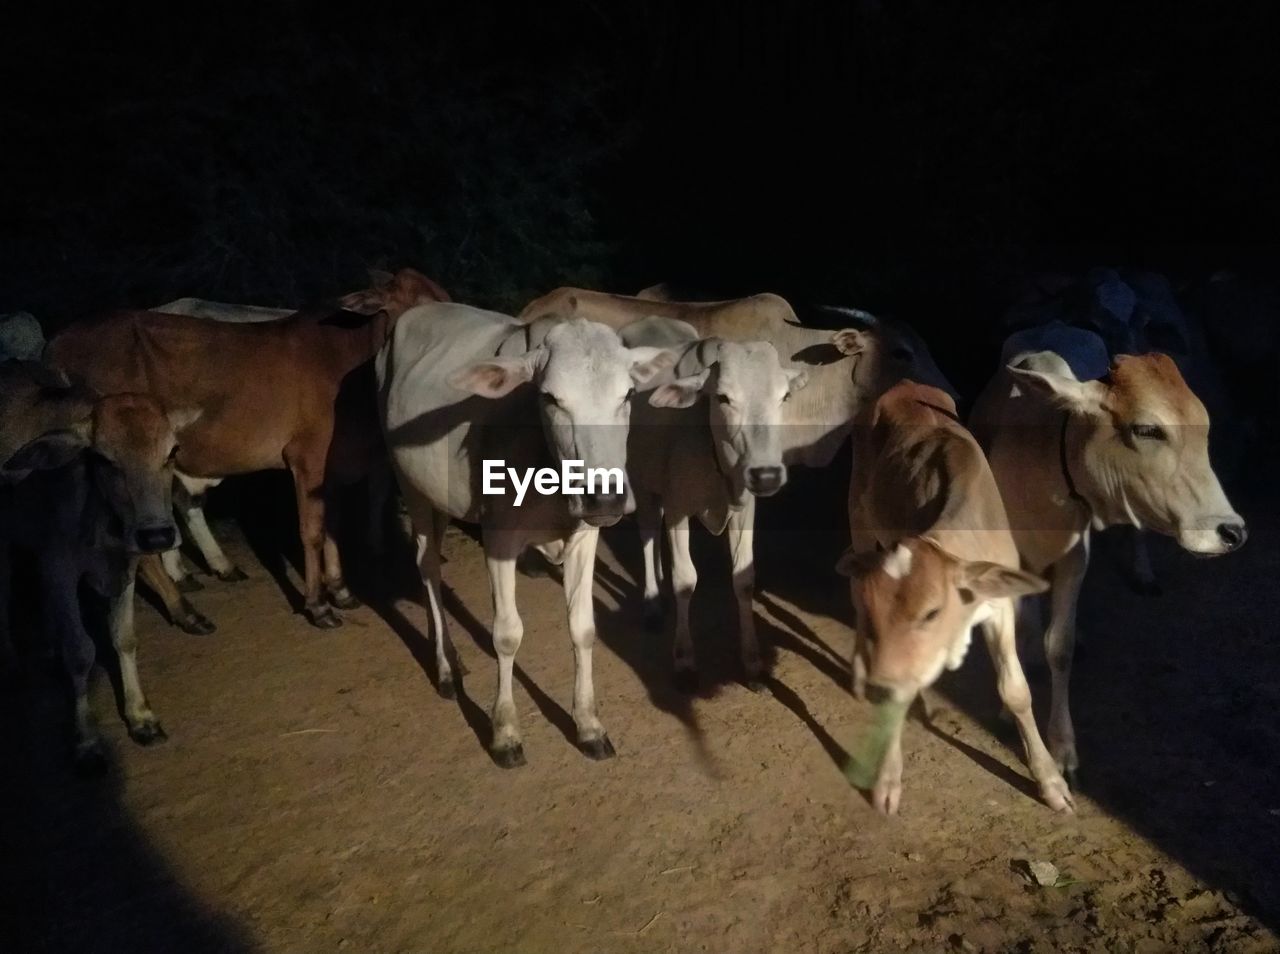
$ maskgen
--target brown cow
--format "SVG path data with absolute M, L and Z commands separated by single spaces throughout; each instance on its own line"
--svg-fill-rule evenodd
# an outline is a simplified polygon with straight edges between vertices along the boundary
M 201 418 L 182 432 L 177 468 L 185 480 L 216 479 L 265 469 L 288 468 L 294 479 L 305 564 L 305 611 L 313 625 L 336 628 L 342 621 L 323 598 L 324 591 L 339 608 L 353 604 L 333 547 L 326 546 L 324 482 L 339 388 L 350 372 L 369 361 L 385 340 L 390 322 L 384 311 L 368 317 L 345 311 L 303 312 L 279 321 L 237 324 L 143 311 L 122 311 L 75 324 L 52 340 L 46 353 L 52 362 L 82 376 L 102 394 L 136 391 L 152 394 L 166 408 L 196 408 Z
M 880 397 L 865 425 L 855 431 L 855 460 L 848 497 L 852 546 L 836 568 L 850 577 L 857 624 L 853 669 L 855 693 L 875 701 L 889 731 L 864 768 L 875 807 L 886 814 L 896 812 L 901 794 L 901 730 L 908 703 L 947 669 L 958 669 L 968 651 L 971 627 L 980 625 L 996 670 L 999 694 L 1018 724 L 1029 766 L 1045 801 L 1057 811 L 1072 810 L 1071 794 L 1039 734 L 1032 711 L 1030 692 L 1016 650 L 1014 601 L 1018 596 L 1044 591 L 1046 582 L 1018 569 L 1018 553 L 995 479 L 977 442 L 956 418 L 954 402 L 941 390 L 903 381 Z

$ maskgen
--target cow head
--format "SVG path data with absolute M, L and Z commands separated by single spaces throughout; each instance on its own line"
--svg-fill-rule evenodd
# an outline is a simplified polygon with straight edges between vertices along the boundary
M 479 396 L 494 399 L 505 397 L 521 385 L 530 384 L 537 395 L 538 413 L 551 455 L 557 461 L 582 461 L 586 468 L 616 469 L 625 474 L 631 398 L 636 389 L 651 385 L 661 373 L 674 365 L 677 356 L 669 350 L 647 347 L 627 348 L 611 328 L 581 319 L 541 319 L 526 326 L 531 346 L 523 355 L 490 359 L 462 368 L 450 377 L 452 386 Z M 612 525 L 636 505 L 628 482 L 619 493 L 614 485 L 596 485 L 595 492 L 565 496 L 570 515 L 597 526 Z
M 832 342 L 844 356 L 861 355 L 863 359 L 854 368 L 858 383 L 875 398 L 900 380 L 911 380 L 937 388 L 957 400 L 958 392 L 938 367 L 925 341 L 910 325 L 898 320 L 878 316 L 856 308 L 825 306 L 823 310 L 849 323 L 849 327 L 836 331 Z
M 865 670 L 869 697 L 896 703 L 909 702 L 918 691 L 932 684 L 945 669 L 957 669 L 966 655 L 973 620 L 987 601 L 1042 592 L 1049 586 L 1045 581 L 1026 572 L 996 563 L 965 561 L 949 554 L 928 538 L 912 537 L 898 543 L 892 548 L 859 555 L 848 550 L 837 564 L 837 571 L 850 578 L 850 589 L 857 620 L 859 651 Z
M 1045 397 L 1070 415 L 1063 434 L 1064 458 L 1072 480 L 1101 525 L 1127 524 L 1152 529 L 1175 538 L 1186 550 L 1205 557 L 1230 552 L 1243 544 L 1247 535 L 1244 521 L 1231 507 L 1209 460 L 1209 417 L 1200 399 L 1188 388 L 1173 359 L 1159 352 L 1140 356 L 1118 356 L 1104 380 L 1082 382 L 1068 376 L 1012 366 L 1008 369 L 1020 385 Z
M 123 394 L 101 398 L 94 407 L 92 417 L 89 469 L 95 488 L 104 503 L 111 526 L 106 535 L 117 540 L 129 553 L 152 553 L 170 549 L 177 544 L 177 529 L 173 519 L 171 496 L 177 447 L 176 432 L 195 420 L 196 412 L 174 412 L 167 414 L 152 397 L 137 394 Z
M 783 368 L 774 345 L 763 342 L 730 342 L 712 338 L 699 341 L 689 349 L 677 368 L 682 377 L 653 389 L 648 400 L 655 407 L 690 407 L 702 396 L 708 399 L 708 412 L 716 456 L 722 471 L 728 478 L 739 501 L 746 492 L 766 497 L 780 490 L 787 480 L 781 437 L 784 403 L 807 383 L 807 372 Z

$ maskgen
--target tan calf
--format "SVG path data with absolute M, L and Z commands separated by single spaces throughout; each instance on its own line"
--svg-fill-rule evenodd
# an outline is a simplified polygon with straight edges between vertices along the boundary
M 1121 525 L 1150 529 L 1175 538 L 1189 552 L 1209 557 L 1238 549 L 1247 537 L 1244 521 L 1231 507 L 1211 466 L 1208 454 L 1209 419 L 1204 407 L 1187 386 L 1173 361 L 1167 355 L 1118 356 L 1104 380 L 1082 382 L 1074 378 L 1066 362 L 1053 351 L 1016 355 L 976 402 L 971 422 L 987 453 L 1006 506 L 1023 566 L 1052 578 L 1051 615 L 1044 639 L 1053 685 L 1048 741 L 1058 765 L 1070 773 L 1079 766 L 1068 697 L 1078 595 L 1088 563 L 1090 529 Z
M 850 577 L 857 627 L 853 665 L 855 694 L 868 696 L 883 713 L 890 712 L 888 741 L 869 768 L 873 805 L 884 813 L 896 813 L 901 796 L 901 731 L 908 704 L 947 669 L 957 669 L 967 654 L 972 626 L 980 625 L 996 669 L 1000 696 L 1017 721 L 1029 766 L 1045 801 L 1057 811 L 1071 811 L 1073 800 L 1035 725 L 1029 689 L 1016 652 L 1014 599 L 1046 589 L 1046 582 L 1018 569 L 1018 555 L 995 481 L 976 441 L 956 419 L 954 403 L 943 391 L 906 381 L 886 391 L 855 435 L 855 461 L 848 500 L 852 545 L 836 569 Z

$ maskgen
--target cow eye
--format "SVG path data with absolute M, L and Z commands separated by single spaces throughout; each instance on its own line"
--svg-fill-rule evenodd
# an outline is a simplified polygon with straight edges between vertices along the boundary
M 926 623 L 930 623 L 937 619 L 940 614 L 940 607 L 938 608 L 934 608 L 927 612 L 922 619 L 922 622 Z
M 1134 438 L 1161 441 L 1167 440 L 1167 436 L 1165 431 L 1160 425 L 1150 424 L 1133 424 L 1131 430 Z
M 730 405 L 732 402 L 730 398 L 726 395 L 721 394 L 716 396 L 718 401 L 721 405 Z

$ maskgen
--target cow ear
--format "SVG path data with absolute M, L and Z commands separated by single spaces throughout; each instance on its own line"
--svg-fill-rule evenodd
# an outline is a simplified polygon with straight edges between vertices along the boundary
M 469 365 L 453 373 L 448 380 L 450 385 L 457 389 L 482 397 L 493 399 L 504 397 L 521 385 L 532 380 L 535 363 L 526 355 L 518 358 L 498 358 Z
M 807 384 L 809 380 L 809 376 L 807 372 L 802 369 L 791 370 L 789 369 L 785 371 L 788 380 L 789 392 L 792 393 L 803 389 Z
M 634 347 L 627 349 L 633 362 L 630 372 L 631 378 L 637 387 L 644 387 L 652 382 L 665 372 L 670 370 L 677 362 L 678 356 L 670 350 L 651 347 Z
M 854 579 L 864 576 L 872 572 L 880 566 L 884 558 L 884 554 L 882 550 L 858 552 L 852 547 L 848 547 L 835 564 L 835 569 L 838 574 Z
M 867 334 L 863 331 L 850 328 L 846 328 L 833 333 L 831 340 L 833 345 L 845 356 L 855 356 L 860 354 L 867 348 Z
M 366 289 L 349 294 L 340 298 L 338 304 L 342 310 L 362 315 L 373 315 L 383 308 L 383 297 L 380 291 L 372 289 Z
M 649 395 L 649 404 L 656 408 L 686 408 L 692 406 L 697 400 L 710 375 L 709 368 L 700 372 L 657 387 Z
M 88 446 L 88 439 L 78 432 L 71 430 L 58 430 L 47 433 L 23 446 L 2 465 L 5 472 L 25 472 L 56 469 L 69 463 Z
M 1074 413 L 1095 414 L 1101 410 L 1106 386 L 1094 381 L 1082 382 L 1065 375 L 1012 366 L 1007 366 L 1008 371 L 1020 388 L 1049 400 L 1055 406 Z
M 1040 577 L 1024 571 L 999 564 L 981 561 L 964 564 L 958 588 L 963 602 L 971 603 L 992 599 L 1030 595 L 1045 592 L 1049 587 L 1049 583 Z
M 167 414 L 170 424 L 175 433 L 180 432 L 197 421 L 202 416 L 202 409 L 197 407 L 171 409 Z

